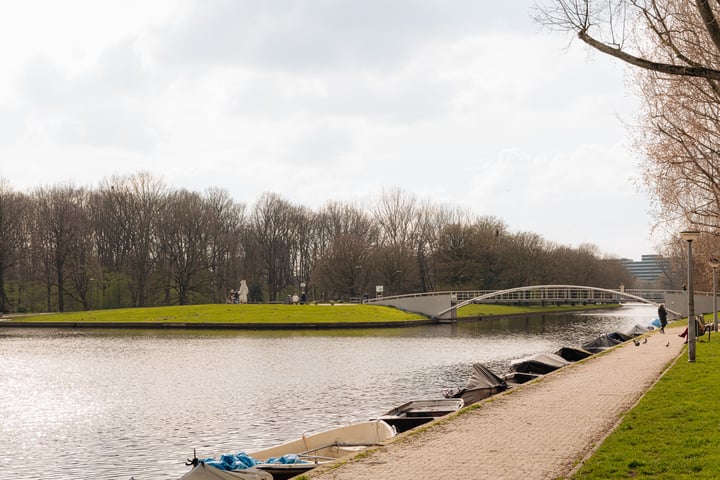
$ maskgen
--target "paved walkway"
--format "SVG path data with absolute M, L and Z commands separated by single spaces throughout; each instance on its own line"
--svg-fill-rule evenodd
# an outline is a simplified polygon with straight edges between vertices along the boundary
M 418 434 L 403 434 L 367 456 L 349 462 L 335 469 L 320 469 L 310 472 L 309 477 L 325 480 L 361 480 L 376 479 L 415 480 L 423 478 L 440 478 L 444 480 L 489 479 L 527 480 L 564 478 L 591 452 L 682 351 L 683 340 L 677 336 L 683 327 L 675 326 L 662 335 L 657 331 L 647 336 L 648 341 L 637 346 L 630 342 L 579 364 L 573 364 L 549 375 L 540 381 L 521 386 L 483 402 L 481 407 L 432 424 L 430 428 Z

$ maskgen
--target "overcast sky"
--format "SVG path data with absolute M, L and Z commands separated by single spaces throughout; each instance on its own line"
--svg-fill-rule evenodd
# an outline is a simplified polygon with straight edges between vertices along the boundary
M 172 187 L 203 191 L 211 187 L 225 188 L 234 199 L 251 207 L 264 191 L 276 192 L 291 203 L 317 209 L 329 201 L 373 202 L 385 189 L 396 188 L 434 204 L 455 205 L 503 220 L 512 232 L 529 231 L 564 245 L 596 244 L 602 254 L 636 259 L 655 250 L 650 231 L 649 199 L 640 190 L 639 158 L 631 151 L 624 123 L 633 123 L 636 100 L 627 88 L 626 68 L 532 22 L 529 0 L 482 2 L 475 0 L 160 0 L 144 1 L 28 0 L 4 3 L 0 25 L 0 176 L 21 192 L 56 184 L 96 187 L 104 177 L 150 171 Z

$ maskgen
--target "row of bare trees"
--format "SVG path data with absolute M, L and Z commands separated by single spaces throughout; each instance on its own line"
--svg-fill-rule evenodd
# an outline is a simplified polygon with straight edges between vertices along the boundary
M 383 285 L 385 295 L 451 289 L 494 289 L 542 283 L 572 283 L 615 288 L 621 283 L 630 286 L 633 280 L 619 262 L 600 258 L 594 245 L 574 248 L 553 244 L 530 232 L 511 233 L 499 219 L 477 216 L 454 208 L 433 206 L 399 190 L 387 191 L 365 209 L 351 204 L 331 202 L 316 212 L 290 203 L 276 194 L 266 193 L 249 209 L 231 199 L 225 191 L 211 189 L 203 193 L 168 188 L 160 179 L 146 173 L 106 178 L 95 190 L 64 185 L 41 188 L 26 194 L 12 190 L 7 182 L 0 183 L 0 302 L 2 311 L 52 311 L 217 302 L 225 302 L 228 292 L 247 279 L 250 301 L 281 301 L 304 286 L 310 299 L 347 299 L 375 294 L 376 286 Z

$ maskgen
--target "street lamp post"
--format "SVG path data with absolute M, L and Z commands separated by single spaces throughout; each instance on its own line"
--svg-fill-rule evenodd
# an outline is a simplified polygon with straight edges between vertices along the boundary
M 718 332 L 718 324 L 717 291 L 717 268 L 720 267 L 720 261 L 716 258 L 711 258 L 708 264 L 712 267 L 713 275 L 713 331 Z
M 699 237 L 700 232 L 687 230 L 680 232 L 680 237 L 688 243 L 688 270 L 687 274 L 688 302 L 688 333 L 687 337 L 688 341 L 688 362 L 695 362 L 696 352 L 696 325 L 694 307 L 694 294 L 692 270 L 692 242 Z

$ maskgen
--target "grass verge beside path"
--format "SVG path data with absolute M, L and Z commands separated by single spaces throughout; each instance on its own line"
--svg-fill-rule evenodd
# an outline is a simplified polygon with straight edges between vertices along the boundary
M 696 362 L 687 362 L 687 349 L 658 382 L 625 417 L 619 426 L 572 478 L 577 480 L 650 478 L 655 479 L 720 479 L 720 332 L 712 332 L 710 342 L 707 334 L 696 342 Z

